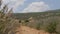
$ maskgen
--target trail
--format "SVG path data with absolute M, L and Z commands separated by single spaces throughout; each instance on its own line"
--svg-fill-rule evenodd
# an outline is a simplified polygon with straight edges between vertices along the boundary
M 16 34 L 48 34 L 50 33 L 43 31 L 45 30 L 38 30 L 25 26 L 20 26 L 18 29 L 17 27 Z

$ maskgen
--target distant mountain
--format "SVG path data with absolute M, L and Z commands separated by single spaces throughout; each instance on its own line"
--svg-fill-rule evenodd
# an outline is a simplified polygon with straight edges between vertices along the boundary
M 56 10 L 51 10 L 43 12 L 39 12 L 27 13 L 14 13 L 14 17 L 15 16 L 19 19 L 27 19 L 31 17 L 37 18 L 38 16 L 41 18 L 49 17 L 54 16 L 60 16 L 60 9 Z M 38 18 L 38 19 L 39 19 L 40 18 Z

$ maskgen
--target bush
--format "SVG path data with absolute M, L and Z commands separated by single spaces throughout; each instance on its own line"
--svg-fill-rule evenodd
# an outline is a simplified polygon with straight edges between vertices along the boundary
M 42 24 L 38 23 L 36 26 L 36 29 L 39 30 L 40 30 L 40 25 Z
M 58 22 L 54 21 L 50 23 L 47 27 L 46 31 L 52 34 L 53 33 L 57 33 L 56 29 L 57 25 L 57 23 Z
M 17 20 L 17 19 L 11 17 L 12 13 L 12 9 L 11 8 L 8 12 L 8 7 L 9 6 L 5 5 L 2 10 L 1 7 L 1 0 L 0 1 L 0 34 L 7 34 L 11 31 L 13 31 L 13 34 L 15 29 L 17 29 L 15 28 L 19 26 L 19 24 Z

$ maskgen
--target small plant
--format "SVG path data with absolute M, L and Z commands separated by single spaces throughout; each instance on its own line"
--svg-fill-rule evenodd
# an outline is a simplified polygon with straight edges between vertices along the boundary
M 51 22 L 48 26 L 46 31 L 52 34 L 53 33 L 57 33 L 56 29 L 57 25 L 57 22 L 55 21 L 53 22 Z
M 29 20 L 25 20 L 25 22 L 29 22 Z
M 42 24 L 38 23 L 36 29 L 39 30 L 40 30 L 40 25 Z
M 38 30 L 40 30 L 42 25 L 44 24 L 42 23 L 37 23 L 36 28 Z

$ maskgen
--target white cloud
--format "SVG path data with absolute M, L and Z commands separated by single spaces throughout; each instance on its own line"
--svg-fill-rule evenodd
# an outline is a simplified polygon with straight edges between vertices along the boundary
M 4 5 L 5 4 L 6 4 L 10 3 L 9 4 L 10 9 L 12 6 L 14 10 L 19 6 L 25 3 L 23 2 L 27 0 L 3 0 Z
M 40 12 L 45 11 L 50 9 L 50 7 L 45 3 L 41 1 L 42 2 L 32 2 L 32 4 L 31 4 L 26 8 L 22 11 L 23 13 L 34 12 Z

